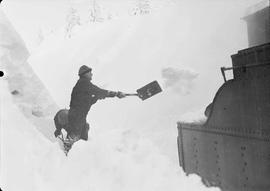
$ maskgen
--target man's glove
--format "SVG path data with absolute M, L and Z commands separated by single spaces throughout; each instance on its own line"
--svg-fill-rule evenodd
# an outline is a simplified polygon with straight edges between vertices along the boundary
M 127 96 L 122 92 L 118 91 L 116 95 L 118 98 L 123 98 Z

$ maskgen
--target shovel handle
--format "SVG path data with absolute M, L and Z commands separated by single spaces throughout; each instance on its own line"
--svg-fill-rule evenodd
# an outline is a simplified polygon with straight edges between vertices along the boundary
M 125 93 L 125 96 L 140 96 L 136 93 Z

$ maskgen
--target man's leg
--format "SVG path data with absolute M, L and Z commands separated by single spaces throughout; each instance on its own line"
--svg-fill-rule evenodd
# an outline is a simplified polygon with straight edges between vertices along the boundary
M 73 144 L 80 139 L 81 133 L 85 123 L 86 119 L 80 113 L 75 110 L 70 110 L 68 118 L 69 120 L 68 129 L 68 133 L 64 145 L 68 151 L 69 150 L 70 150 Z
M 88 134 L 89 128 L 90 128 L 88 123 L 86 123 L 82 131 L 81 138 L 83 140 L 87 141 L 88 139 Z

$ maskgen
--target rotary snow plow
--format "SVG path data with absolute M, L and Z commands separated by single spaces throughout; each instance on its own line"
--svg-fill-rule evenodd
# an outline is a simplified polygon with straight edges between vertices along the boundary
M 217 92 L 213 101 L 206 110 L 207 120 L 204 124 L 196 124 L 178 123 L 178 136 L 177 140 L 178 144 L 179 161 L 184 170 L 187 174 L 194 173 L 200 175 L 205 183 L 210 186 L 217 186 L 226 191 L 237 191 L 241 190 L 250 191 L 270 191 L 270 125 L 270 43 L 266 44 L 242 50 L 232 56 L 233 67 L 227 68 L 221 68 L 222 74 L 225 82 Z M 233 70 L 233 79 L 227 81 L 225 73 L 228 70 Z
M 267 7 L 249 15 L 246 19 L 248 26 L 248 35 L 250 48 L 238 51 L 238 53 L 231 56 L 232 60 L 232 67 L 227 68 L 223 67 L 220 69 L 224 79 L 224 84 L 220 87 L 215 96 L 212 103 L 206 108 L 205 113 L 207 119 L 204 123 L 198 124 L 184 123 L 178 122 L 178 135 L 177 139 L 179 160 L 180 165 L 187 174 L 195 173 L 201 176 L 203 182 L 208 186 L 215 186 L 219 187 L 224 191 L 270 191 L 270 87 L 270 20 L 269 1 L 265 1 Z M 226 71 L 233 70 L 233 79 L 229 80 L 226 79 Z
M 208 117 L 207 121 L 203 124 L 196 124 L 178 123 L 178 143 L 179 159 L 180 165 L 187 174 L 194 173 L 200 175 L 205 183 L 209 186 L 217 186 L 227 191 L 237 191 L 241 190 L 250 191 L 270 191 L 270 125 L 270 43 L 263 45 L 243 50 L 232 56 L 233 67 L 229 68 L 222 68 L 225 83 L 220 88 L 217 92 L 213 101 L 207 109 Z M 225 75 L 225 70 L 233 70 L 234 78 L 227 81 Z

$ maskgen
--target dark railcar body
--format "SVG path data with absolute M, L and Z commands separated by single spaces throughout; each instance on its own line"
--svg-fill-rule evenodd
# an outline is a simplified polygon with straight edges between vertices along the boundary
M 212 104 L 208 119 L 204 124 L 194 124 L 178 123 L 178 141 L 179 161 L 185 172 L 199 174 L 207 184 L 221 187 L 223 190 L 234 191 L 238 191 L 242 190 L 249 191 L 270 191 L 270 43 L 243 50 L 232 56 L 233 64 L 234 79 L 225 82 L 217 92 Z
M 178 145 L 179 163 L 187 174 L 195 173 L 202 177 L 205 184 L 209 186 L 218 186 L 224 191 L 270 191 L 270 43 L 260 45 L 242 50 L 232 56 L 232 68 L 222 68 L 225 83 L 220 87 L 215 96 L 213 101 L 206 110 L 207 121 L 202 124 L 194 124 L 177 122 L 178 134 L 177 141 Z M 252 15 L 247 18 L 249 32 L 253 35 L 249 39 L 251 44 L 261 44 L 262 37 L 254 39 L 255 33 L 261 30 L 255 30 Z M 233 69 L 233 79 L 227 81 L 224 74 L 227 69 Z M 266 42 L 270 42 L 269 35 L 265 35 Z M 265 25 L 268 34 L 270 24 Z M 262 9 L 264 14 L 269 16 L 269 13 L 266 14 L 266 9 Z M 255 17 L 261 17 L 261 14 L 255 13 Z M 269 21 L 269 17 L 262 22 Z

